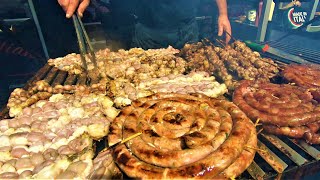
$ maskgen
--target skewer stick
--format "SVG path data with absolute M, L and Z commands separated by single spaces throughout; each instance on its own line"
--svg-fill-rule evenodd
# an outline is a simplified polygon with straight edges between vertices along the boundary
M 103 149 L 101 152 L 104 152 L 113 147 L 119 144 L 122 144 L 126 142 L 139 136 L 143 133 L 140 132 L 138 133 L 137 133 L 125 139 L 124 139 L 121 141 L 109 147 Z
M 257 135 L 261 133 L 264 129 L 262 127 L 257 133 Z
M 287 66 L 287 64 L 280 61 L 274 60 L 274 61 L 280 65 Z
M 259 121 L 260 123 L 260 118 L 258 118 L 255 123 L 254 125 L 255 127 L 258 126 Z
M 268 151 L 257 148 L 246 145 L 245 148 L 251 149 L 265 153 L 268 153 L 266 152 Z
M 275 180 L 281 180 L 282 179 L 282 175 L 284 174 L 281 173 L 276 176 L 278 177 L 275 177 Z
M 276 67 L 282 70 L 284 70 L 280 68 L 282 67 L 280 67 L 276 64 L 271 63 L 266 60 L 265 60 L 262 58 L 260 58 L 260 60 L 271 65 Z
M 220 43 L 224 45 L 224 47 L 226 47 L 226 43 L 219 39 L 218 39 Z
M 201 41 L 204 46 L 207 46 L 207 40 L 206 42 L 203 38 Z
M 225 47 L 224 43 L 217 39 L 214 39 L 225 48 L 226 46 Z
M 214 45 L 209 39 L 205 38 L 205 39 L 211 46 L 215 46 Z
M 276 65 L 277 63 L 278 69 L 279 69 L 283 71 L 287 65 L 285 64 L 281 64 L 275 61 Z
M 121 141 L 120 144 L 124 143 L 132 139 L 141 135 L 143 133 L 140 132 L 138 133 L 137 133 Z

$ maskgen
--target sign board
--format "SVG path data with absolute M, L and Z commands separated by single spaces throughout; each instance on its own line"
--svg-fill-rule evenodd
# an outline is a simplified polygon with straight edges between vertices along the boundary
M 285 16 L 283 16 L 284 25 L 289 29 L 295 29 L 301 26 L 306 22 L 309 20 L 310 15 L 310 11 L 307 10 L 303 8 L 295 7 L 293 7 L 285 11 Z

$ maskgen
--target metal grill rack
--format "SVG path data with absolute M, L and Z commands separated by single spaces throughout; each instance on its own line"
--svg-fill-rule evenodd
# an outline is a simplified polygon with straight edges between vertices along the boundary
M 296 140 L 285 137 L 281 137 L 263 133 L 258 136 L 258 148 L 261 150 L 258 150 L 253 163 L 248 167 L 247 171 L 252 178 L 257 179 L 262 179 L 281 177 L 285 173 L 291 170 L 296 170 L 304 166 L 315 163 L 320 160 L 320 145 L 311 145 L 307 144 L 304 140 Z
M 276 42 L 274 41 L 269 41 L 268 44 L 272 47 L 277 48 L 286 52 L 300 57 L 303 59 L 313 63 L 320 64 L 320 58 L 319 60 L 320 55 L 320 51 L 304 48 L 294 46 L 287 43 Z M 283 59 L 276 56 L 269 54 L 267 54 L 265 55 L 275 60 L 278 60 L 287 63 L 291 63 L 291 61 L 287 59 Z M 263 42 L 262 44 L 264 44 Z
M 286 172 L 295 171 L 296 176 L 315 173 L 320 170 L 320 145 L 310 145 L 302 140 L 295 140 L 284 137 L 269 135 L 263 132 L 258 135 L 258 148 L 260 149 L 256 154 L 254 161 L 244 173 L 238 179 L 272 179 L 286 176 Z M 27 89 L 32 86 L 33 82 L 44 80 L 53 86 L 58 84 L 67 85 L 73 85 L 77 84 L 84 85 L 86 84 L 86 76 L 78 75 L 71 75 L 47 64 L 41 68 L 33 78 L 29 80 L 24 88 Z M 8 110 L 5 110 L 0 113 L 0 119 L 8 118 Z M 96 146 L 105 146 L 105 143 L 101 143 Z M 104 147 L 97 147 L 97 149 L 101 149 Z

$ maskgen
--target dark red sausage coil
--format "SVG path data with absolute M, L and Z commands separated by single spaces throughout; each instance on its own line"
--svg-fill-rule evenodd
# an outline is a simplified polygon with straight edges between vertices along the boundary
M 125 108 L 114 121 L 111 126 L 108 138 L 109 145 L 112 145 L 139 132 L 143 134 L 123 144 L 116 146 L 114 152 L 114 156 L 118 165 L 129 177 L 147 179 L 153 178 L 158 179 L 187 178 L 229 178 L 238 176 L 250 165 L 254 157 L 257 142 L 256 131 L 254 125 L 240 109 L 232 103 L 224 100 L 212 99 L 202 95 L 160 94 L 156 94 L 148 97 L 139 99 L 130 106 Z
M 294 83 L 298 86 L 303 87 L 309 89 L 316 100 L 319 101 L 320 99 L 320 66 L 315 64 L 309 65 L 303 65 L 294 64 L 286 66 L 282 73 L 283 77 L 290 82 Z
M 264 131 L 278 135 L 283 135 L 295 138 L 305 138 L 310 144 L 320 144 L 320 139 L 318 134 L 320 118 L 320 107 L 317 102 L 313 100 L 312 94 L 306 89 L 286 84 L 274 84 L 266 82 L 251 81 L 247 80 L 242 82 L 234 92 L 233 97 L 233 102 L 254 121 L 258 119 L 262 122 Z

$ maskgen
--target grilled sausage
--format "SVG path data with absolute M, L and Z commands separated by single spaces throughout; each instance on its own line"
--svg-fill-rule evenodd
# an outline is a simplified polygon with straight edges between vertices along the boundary
M 313 95 L 315 100 L 320 101 L 320 79 L 319 81 L 320 73 L 320 68 L 319 66 L 314 64 L 312 65 L 304 65 L 292 64 L 287 66 L 286 66 L 282 73 L 283 77 L 290 82 L 294 83 L 298 86 L 303 87 L 309 89 L 312 94 Z
M 278 85 L 270 83 L 249 81 L 243 81 L 239 87 L 235 91 L 233 95 L 233 102 L 239 106 L 251 119 L 255 120 L 260 119 L 264 123 L 271 124 L 279 126 L 299 126 L 310 123 L 316 122 L 320 116 L 320 112 L 317 105 L 312 104 L 312 97 L 311 93 L 300 88 L 294 86 L 286 85 Z M 265 94 L 269 94 L 268 96 L 258 95 L 260 99 L 254 96 L 257 90 L 262 90 L 260 89 L 265 89 Z M 288 96 L 291 96 L 295 98 L 283 98 L 284 102 L 280 104 L 274 103 L 277 99 Z M 272 99 L 266 100 L 266 97 L 270 97 L 270 94 L 275 96 L 274 98 Z M 301 104 L 297 104 L 298 101 Z M 279 96 L 278 98 L 275 94 Z M 293 99 L 293 102 L 290 100 Z
M 114 144 L 139 132 L 143 134 L 123 144 L 116 146 L 114 152 L 114 156 L 119 167 L 129 176 L 135 178 L 191 178 L 195 177 L 212 178 L 217 176 L 235 162 L 239 162 L 245 160 L 238 171 L 233 168 L 227 171 L 228 176 L 238 175 L 251 163 L 254 153 L 244 153 L 247 144 L 255 148 L 256 144 L 256 137 L 254 125 L 240 109 L 232 103 L 222 100 L 215 100 L 202 96 L 195 96 L 176 94 L 166 94 L 161 93 L 135 101 L 132 106 L 125 109 L 117 119 L 112 123 L 109 138 L 109 145 Z M 164 137 L 164 144 L 158 145 L 152 144 L 156 138 L 158 140 Z M 196 125 L 198 115 L 200 119 L 205 119 L 206 125 L 201 125 L 202 120 L 199 121 L 200 125 Z M 173 142 L 176 149 L 166 148 Z M 187 139 L 196 143 L 188 143 L 192 147 L 188 147 Z M 204 143 L 200 143 L 201 136 L 204 140 Z M 168 132 L 162 127 L 166 127 Z M 193 136 L 199 136 L 192 139 Z M 242 159 L 237 161 L 238 158 Z

